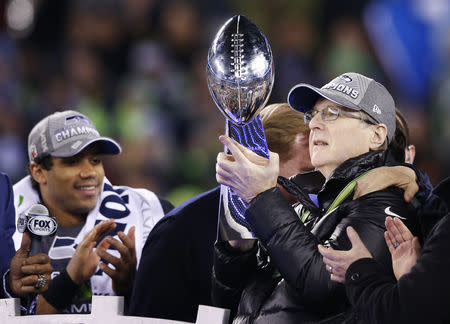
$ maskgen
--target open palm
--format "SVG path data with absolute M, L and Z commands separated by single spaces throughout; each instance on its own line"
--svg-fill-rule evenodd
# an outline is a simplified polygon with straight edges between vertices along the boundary
M 67 271 L 72 280 L 77 284 L 80 284 L 91 277 L 94 273 L 100 261 L 100 257 L 95 253 L 94 248 L 101 236 L 113 230 L 116 226 L 113 219 L 107 221 L 103 221 L 98 224 L 89 232 L 85 236 L 80 244 L 78 245 L 76 250 L 67 267 Z
M 393 269 L 396 278 L 398 279 L 405 274 L 410 272 L 411 269 L 416 263 L 421 251 L 421 247 L 418 238 L 413 236 L 412 234 L 399 218 L 395 218 L 387 217 L 385 222 L 387 231 L 384 234 L 387 245 L 391 254 Z

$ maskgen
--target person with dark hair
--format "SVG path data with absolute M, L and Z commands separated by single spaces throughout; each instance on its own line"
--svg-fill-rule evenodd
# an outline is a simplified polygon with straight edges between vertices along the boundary
M 112 155 L 121 153 L 121 146 L 111 138 L 101 137 L 94 124 L 84 114 L 69 110 L 50 115 L 41 120 L 31 131 L 28 138 L 29 175 L 14 185 L 14 201 L 17 218 L 38 203 L 44 205 L 48 210 L 51 217 L 56 219 L 58 227 L 54 236 L 43 236 L 39 241 L 39 252 L 48 255 L 54 270 L 51 278 L 35 272 L 42 287 L 49 285 L 30 306 L 29 313 L 36 307 L 36 313 L 41 314 L 62 312 L 69 313 L 90 313 L 91 295 L 121 295 L 128 298 L 131 292 L 133 280 L 145 240 L 153 227 L 172 206 L 169 202 L 159 198 L 150 190 L 129 188 L 125 186 L 114 186 L 106 179 L 102 159 L 102 155 Z M 20 248 L 11 262 L 10 272 L 5 275 L 7 295 L 14 296 L 22 294 L 17 288 L 25 275 L 20 267 L 13 267 L 23 256 Z M 20 245 L 22 235 L 17 230 L 13 238 L 17 249 Z M 27 284 L 34 285 L 34 281 Z
M 220 140 L 232 153 L 233 157 L 220 152 L 217 160 L 216 175 L 218 182 L 228 186 L 249 204 L 244 214 L 251 230 L 258 239 L 259 245 L 243 240 L 216 243 L 213 276 L 213 300 L 217 306 L 230 308 L 236 315 L 233 322 L 240 323 L 251 321 L 288 323 L 329 321 L 340 322 L 356 320 L 357 316 L 349 305 L 342 285 L 329 281 L 333 268 L 324 268 L 317 247 L 318 243 L 340 250 L 348 249 L 351 245 L 344 229 L 350 225 L 361 231 L 363 240 L 377 261 L 393 276 L 389 252 L 384 243 L 384 215 L 395 215 L 406 219 L 408 225 L 415 233 L 418 227 L 415 209 L 404 201 L 402 191 L 397 188 L 390 188 L 370 193 L 353 200 L 351 194 L 358 179 L 374 168 L 398 164 L 386 148 L 393 138 L 395 131 L 395 104 L 389 92 L 378 82 L 357 73 L 344 73 L 319 89 L 305 83 L 295 86 L 289 93 L 288 99 L 290 106 L 305 113 L 305 121 L 310 127 L 309 146 L 312 163 L 326 180 L 317 196 L 318 207 L 305 196 L 302 201 L 303 208 L 294 210 L 275 185 L 277 181 L 278 155 L 272 152 L 266 164 L 255 163 L 247 149 L 223 135 Z M 305 226 L 302 221 L 308 213 L 314 220 L 311 225 Z
M 355 189 L 354 199 L 358 198 L 364 194 L 383 189 L 395 185 L 405 189 L 405 200 L 409 203 L 418 189 L 416 182 L 416 173 L 421 177 L 420 181 L 422 185 L 428 187 L 427 192 L 431 192 L 432 186 L 428 176 L 419 170 L 401 166 L 383 167 L 369 171 L 370 177 L 364 177 L 358 180 Z M 410 144 L 409 129 L 408 125 L 403 115 L 397 107 L 396 110 L 396 127 L 394 137 L 387 147 L 397 162 L 402 163 L 413 164 L 415 156 L 415 146 Z M 423 197 L 423 202 L 428 197 Z
M 400 110 L 396 107 L 396 128 L 394 138 L 389 145 L 389 149 L 392 153 L 395 159 L 400 162 L 404 162 L 412 164 L 414 163 L 415 155 L 416 151 L 415 146 L 410 143 L 410 139 L 409 128 L 407 123 L 403 115 Z

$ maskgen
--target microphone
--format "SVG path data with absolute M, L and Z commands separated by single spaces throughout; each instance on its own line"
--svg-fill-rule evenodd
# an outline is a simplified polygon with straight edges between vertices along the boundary
M 49 236 L 55 233 L 58 227 L 57 222 L 55 218 L 50 216 L 48 209 L 44 205 L 40 204 L 34 204 L 23 214 L 20 215 L 18 219 L 17 224 L 18 231 L 22 233 L 26 231 L 31 232 L 31 244 L 29 256 L 35 255 L 39 253 L 42 236 Z

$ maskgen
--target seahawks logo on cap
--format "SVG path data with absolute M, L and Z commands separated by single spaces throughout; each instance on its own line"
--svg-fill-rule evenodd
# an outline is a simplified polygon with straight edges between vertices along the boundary
M 78 123 L 84 123 L 91 124 L 92 126 L 92 122 L 90 120 L 83 116 L 79 115 L 76 115 L 72 116 L 66 117 L 65 122 L 66 125 L 70 125 Z
M 341 75 L 340 78 L 344 80 L 346 82 L 350 82 L 352 81 L 352 77 L 351 79 L 348 75 Z

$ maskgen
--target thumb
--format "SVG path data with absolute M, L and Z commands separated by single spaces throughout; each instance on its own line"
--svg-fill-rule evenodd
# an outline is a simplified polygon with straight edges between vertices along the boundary
M 132 226 L 129 230 L 127 234 L 127 235 L 132 242 L 131 253 L 133 258 L 136 258 L 136 254 L 135 237 L 135 226 Z
M 414 237 L 412 242 L 413 246 L 414 249 L 418 251 L 422 250 L 421 249 L 421 246 L 419 240 L 420 239 L 416 236 L 417 237 Z
M 418 191 L 418 187 L 419 188 L 416 182 L 415 182 L 408 185 L 407 186 L 404 193 L 404 198 L 406 202 L 410 202 L 411 200 L 415 195 Z
M 101 250 L 105 251 L 108 250 L 111 244 L 108 241 L 108 237 L 104 237 L 101 242 L 97 245 L 97 250 Z
M 239 147 L 239 143 L 233 140 L 229 137 L 225 135 L 220 135 L 219 139 L 222 143 L 224 145 L 228 148 L 231 153 L 236 161 L 239 161 L 246 160 L 245 156 Z
M 354 200 L 360 197 L 360 192 L 358 184 L 358 183 L 357 181 L 354 188 L 354 192 L 353 199 Z
M 28 256 L 29 252 L 30 252 L 31 242 L 31 237 L 30 233 L 26 231 L 27 232 L 24 232 L 22 236 L 21 245 L 18 251 L 19 253 L 23 255 Z
M 135 226 L 132 226 L 129 230 L 127 234 L 127 235 L 134 243 L 135 239 Z
M 346 229 L 347 234 L 350 241 L 352 245 L 352 249 L 363 244 L 357 232 L 350 226 L 349 225 Z

